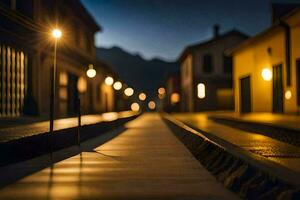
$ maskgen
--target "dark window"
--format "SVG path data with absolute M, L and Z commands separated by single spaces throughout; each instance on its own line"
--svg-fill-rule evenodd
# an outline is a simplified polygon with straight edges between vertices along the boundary
M 212 55 L 208 54 L 206 55 L 204 55 L 203 58 L 203 71 L 206 73 L 211 73 L 213 70 L 213 64 Z
M 233 64 L 232 57 L 224 56 L 223 61 L 224 62 L 223 65 L 223 69 L 224 73 L 228 74 L 232 73 L 232 66 Z

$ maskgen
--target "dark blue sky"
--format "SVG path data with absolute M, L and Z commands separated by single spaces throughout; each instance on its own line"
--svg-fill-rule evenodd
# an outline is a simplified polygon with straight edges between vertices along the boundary
M 260 31 L 269 26 L 271 21 L 269 0 L 81 0 L 85 7 L 89 10 L 96 20 L 103 28 L 103 32 L 96 35 L 96 45 L 105 47 L 118 46 L 130 52 L 137 53 L 148 59 L 155 57 L 163 58 L 167 60 L 175 60 L 186 45 L 206 39 L 210 37 L 212 33 L 212 26 L 216 23 L 221 24 L 221 31 L 227 31 L 233 28 L 237 28 L 246 33 L 252 35 Z

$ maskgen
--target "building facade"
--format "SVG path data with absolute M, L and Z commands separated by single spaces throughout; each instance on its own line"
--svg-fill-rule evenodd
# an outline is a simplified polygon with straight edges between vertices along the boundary
M 1 100 L 0 115 L 4 117 L 16 117 L 24 114 L 46 116 L 49 114 L 50 95 L 50 75 L 53 67 L 54 51 L 54 40 L 51 36 L 51 32 L 53 28 L 60 28 L 62 32 L 62 38 L 58 40 L 57 57 L 56 89 L 55 110 L 57 117 L 71 116 L 76 114 L 78 106 L 77 99 L 80 98 L 83 113 L 88 113 L 113 110 L 114 92 L 112 88 L 106 88 L 103 81 L 106 76 L 112 72 L 105 64 L 96 58 L 96 51 L 94 43 L 94 34 L 102 29 L 99 26 L 82 5 L 79 0 L 54 1 L 38 0 L 0 0 L 0 48 L 1 68 L 0 83 L 1 81 L 0 94 Z M 97 71 L 97 76 L 90 80 L 86 75 L 86 71 L 91 63 Z
M 191 112 L 222 109 L 233 109 L 232 75 L 232 57 L 224 55 L 226 50 L 239 44 L 247 38 L 246 35 L 236 30 L 233 30 L 223 34 L 219 34 L 219 26 L 214 26 L 214 37 L 207 41 L 197 44 L 189 46 L 184 50 L 179 59 L 181 75 L 181 110 L 185 112 Z
M 169 112 L 179 112 L 180 110 L 180 100 L 181 96 L 180 91 L 181 91 L 180 84 L 181 83 L 180 78 L 180 73 L 172 73 L 167 76 L 165 83 L 165 88 L 166 92 L 165 97 L 163 100 L 163 103 L 164 111 Z
M 244 43 L 230 51 L 234 58 L 234 79 L 235 101 L 235 111 L 239 113 L 254 112 L 296 113 L 299 113 L 300 99 L 300 13 L 300 9 L 295 9 L 288 14 L 276 20 L 270 28 L 248 40 Z

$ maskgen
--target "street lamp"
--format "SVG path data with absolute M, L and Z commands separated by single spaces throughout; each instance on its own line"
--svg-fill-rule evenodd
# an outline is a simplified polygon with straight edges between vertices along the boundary
M 116 90 L 118 90 L 122 89 L 122 83 L 119 81 L 118 81 L 113 84 L 113 88 Z
M 105 78 L 105 84 L 109 86 L 113 85 L 114 81 L 115 80 L 111 77 L 109 76 Z
M 50 131 L 51 135 L 53 133 L 54 121 L 54 117 L 55 99 L 55 85 L 56 73 L 57 55 L 57 48 L 58 40 L 62 37 L 62 33 L 60 29 L 56 28 L 57 29 L 53 29 L 52 34 L 53 37 L 55 41 L 54 46 L 54 55 L 53 66 L 51 76 L 51 81 L 50 79 L 51 84 L 50 99 Z
M 134 94 L 134 90 L 133 89 L 129 87 L 130 88 L 126 88 L 124 91 L 124 94 L 128 97 L 132 96 Z
M 94 78 L 96 75 L 96 70 L 95 70 L 93 65 L 91 64 L 90 63 L 89 68 L 86 72 L 86 75 L 90 78 Z

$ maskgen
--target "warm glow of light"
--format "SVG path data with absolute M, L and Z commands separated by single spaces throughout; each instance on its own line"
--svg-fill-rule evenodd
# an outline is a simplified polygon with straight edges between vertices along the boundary
M 114 81 L 115 80 L 111 77 L 109 76 L 105 78 L 105 84 L 109 86 L 113 85 Z
M 264 68 L 261 73 L 262 77 L 265 81 L 270 81 L 272 78 L 272 73 L 270 69 L 268 68 Z
M 104 121 L 113 121 L 117 119 L 118 119 L 118 113 L 116 112 L 109 112 L 107 113 L 103 113 L 102 116 Z
M 158 89 L 158 94 L 164 95 L 166 92 L 165 88 L 161 87 Z
M 285 93 L 285 98 L 288 100 L 292 98 L 292 92 L 289 90 L 288 89 Z
M 54 29 L 52 32 L 52 36 L 56 39 L 57 39 L 61 38 L 62 34 L 61 30 L 59 29 Z
M 65 72 L 61 72 L 59 76 L 59 84 L 62 86 L 67 86 L 68 82 L 68 74 Z
M 129 97 L 130 95 L 131 97 L 134 93 L 134 90 L 133 89 L 129 87 L 130 88 L 126 88 L 124 91 L 124 94 Z
M 148 104 L 148 108 L 152 110 L 154 110 L 156 106 L 155 102 L 154 101 L 150 101 Z
M 118 81 L 114 83 L 113 88 L 116 90 L 120 90 L 122 87 L 122 83 L 119 81 Z
M 96 71 L 93 66 L 94 65 L 89 65 L 89 69 L 86 71 L 86 75 L 90 78 L 94 78 L 96 75 Z
M 203 83 L 199 83 L 197 86 L 197 94 L 198 98 L 202 99 L 205 98 L 206 94 L 205 88 L 205 84 Z
M 77 88 L 79 92 L 79 93 L 83 93 L 86 92 L 87 88 L 87 86 L 86 79 L 82 77 L 81 76 L 78 80 L 77 84 Z
M 137 112 L 140 110 L 140 107 L 138 103 L 132 103 L 131 106 L 131 110 Z
M 140 93 L 139 96 L 139 100 L 143 101 L 146 100 L 146 96 L 147 97 L 145 93 Z
M 179 102 L 180 100 L 180 95 L 177 93 L 172 93 L 171 98 L 171 104 L 175 104 Z

